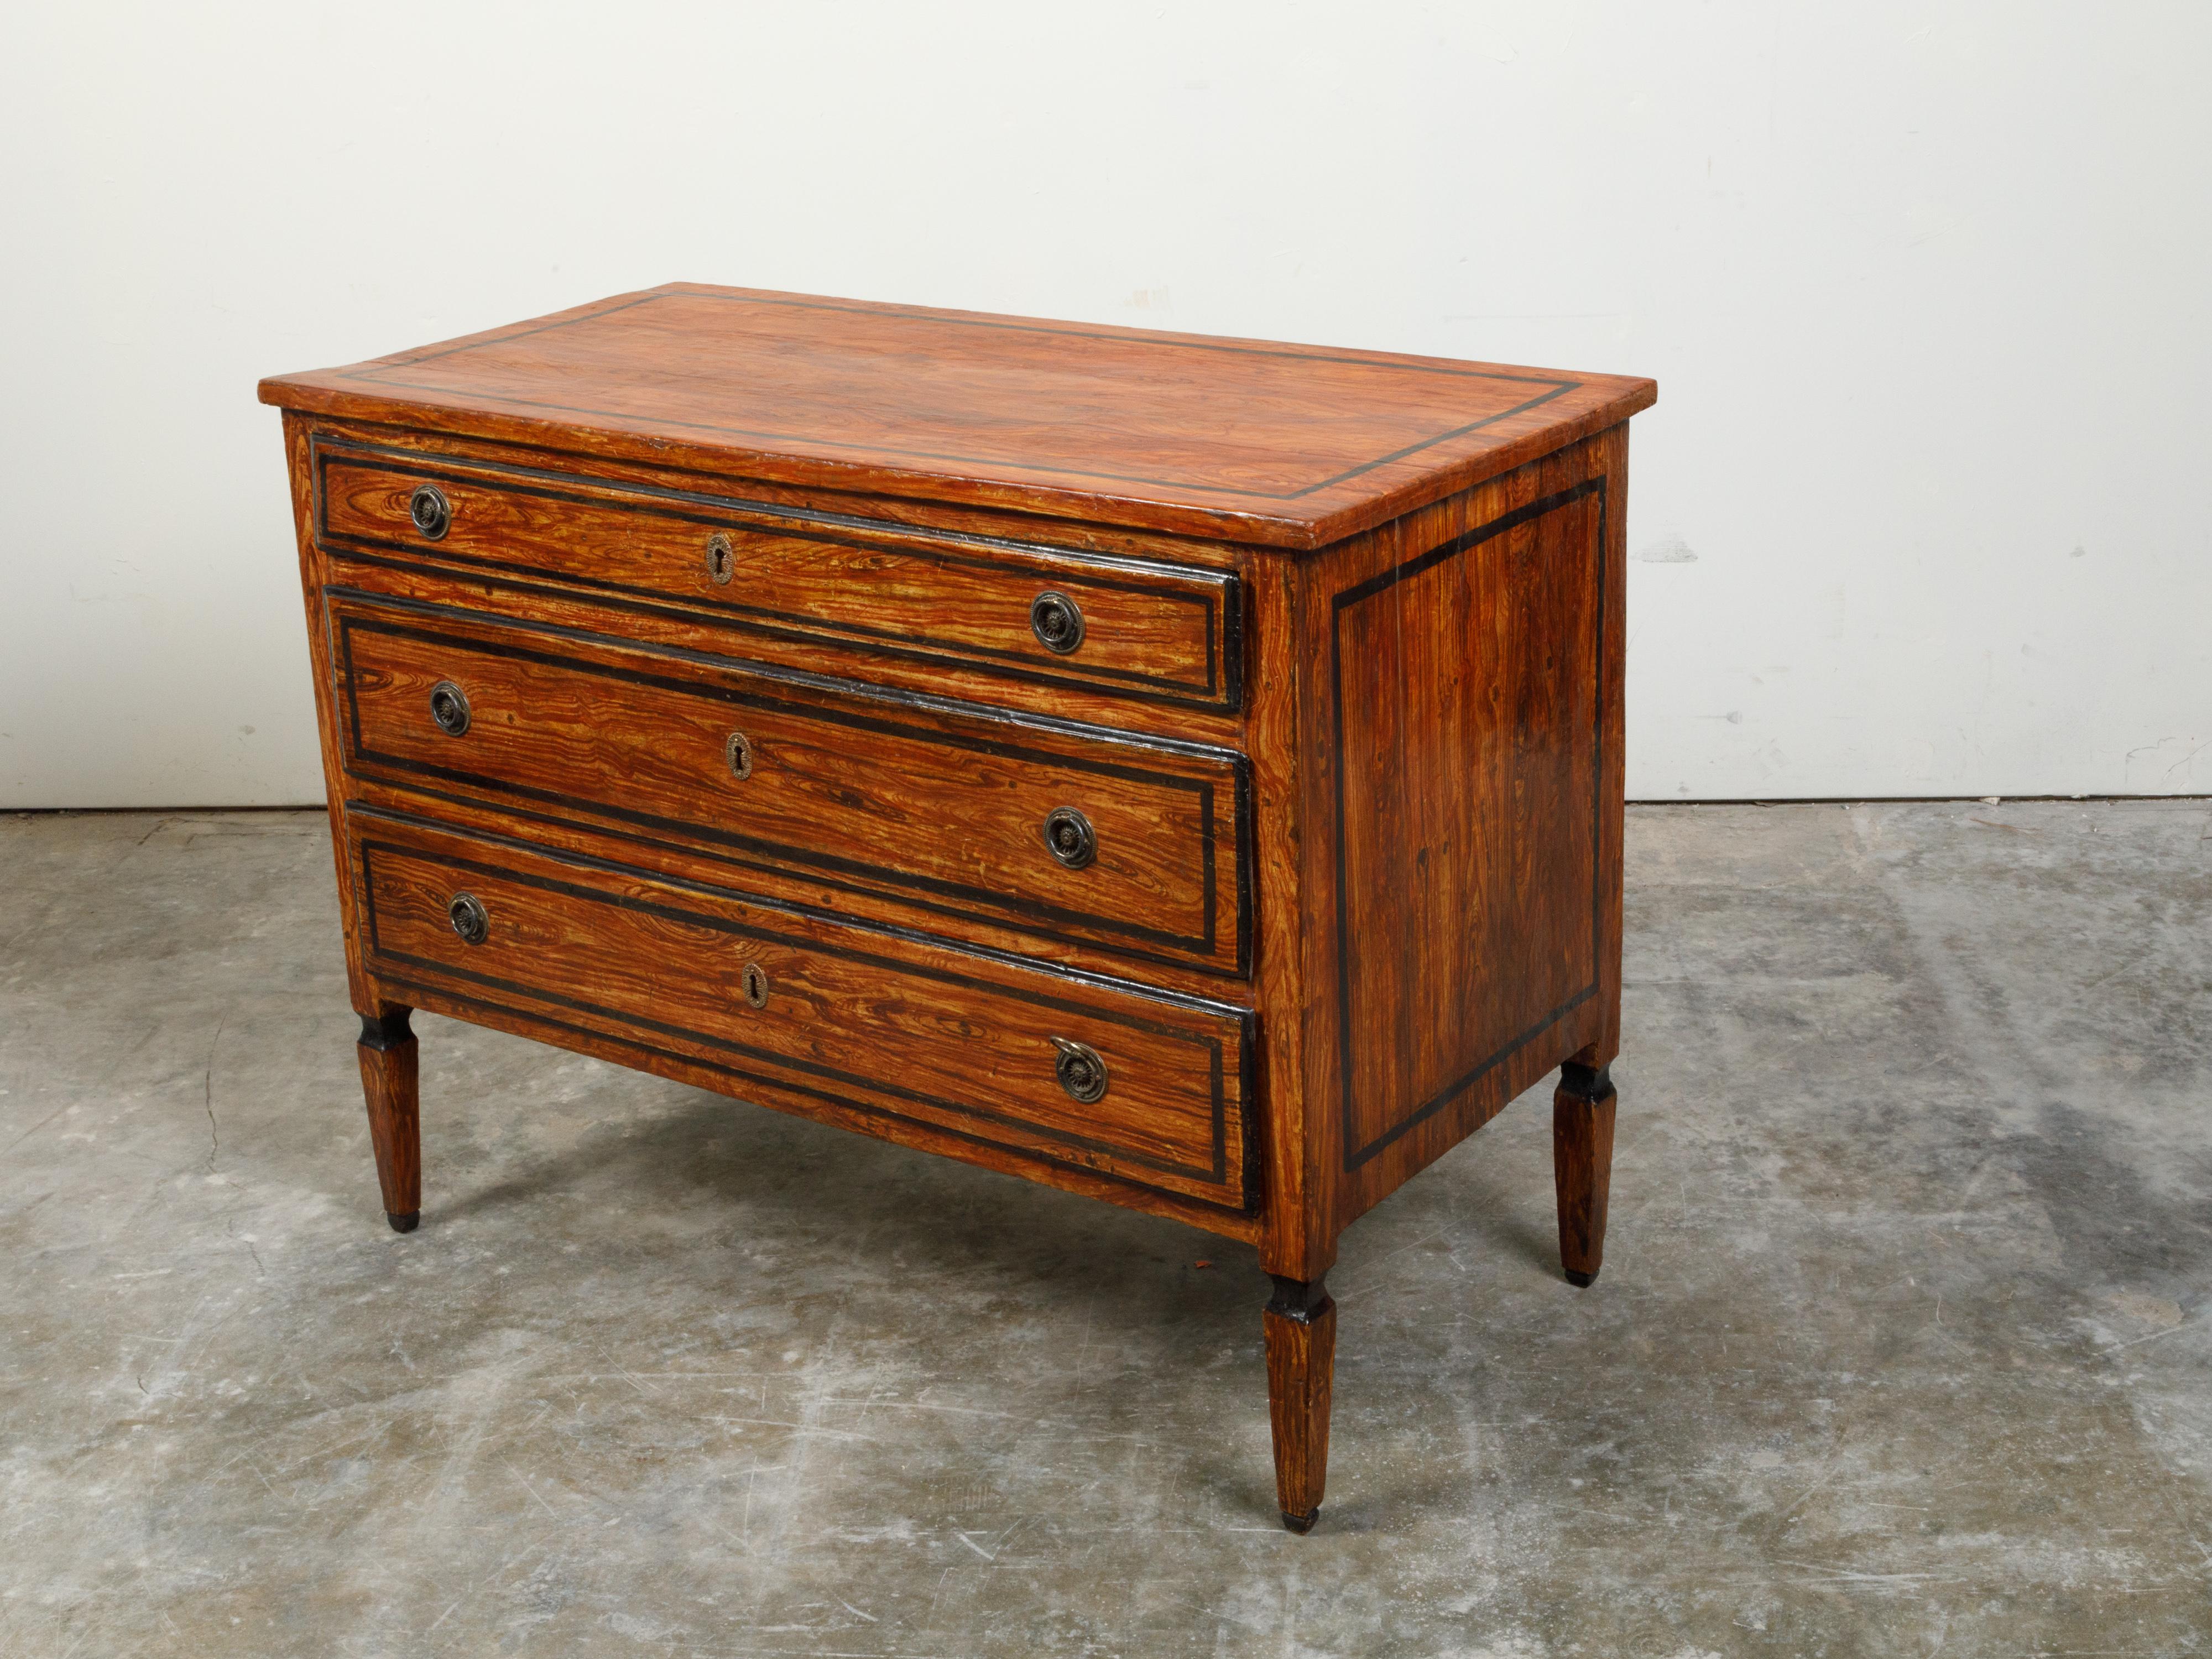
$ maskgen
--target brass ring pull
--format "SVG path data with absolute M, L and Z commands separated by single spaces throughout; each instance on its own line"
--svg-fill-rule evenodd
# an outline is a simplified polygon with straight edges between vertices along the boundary
M 454 895 L 449 902 L 447 915 L 454 931 L 467 945 L 478 945 L 486 941 L 489 931 L 489 916 L 484 906 L 473 896 L 465 891 Z
M 1045 845 L 1057 860 L 1069 869 L 1083 869 L 1093 862 L 1097 854 L 1097 836 L 1092 824 L 1085 814 L 1073 807 L 1054 808 L 1047 815 L 1042 829 Z
M 450 527 L 453 515 L 451 504 L 441 490 L 433 484 L 426 483 L 417 486 L 410 495 L 409 504 L 410 517 L 417 532 L 428 540 L 442 539 Z
M 1058 1052 L 1054 1073 L 1064 1091 L 1079 1103 L 1092 1103 L 1102 1098 L 1107 1091 L 1110 1078 L 1105 1062 L 1097 1050 L 1088 1045 L 1054 1036 L 1050 1040 Z
M 1085 637 L 1085 623 L 1081 611 L 1073 599 L 1054 590 L 1037 594 L 1030 607 L 1031 627 L 1039 641 L 1056 654 L 1069 654 L 1079 648 Z
M 458 737 L 469 731 L 472 713 L 465 694 L 457 684 L 448 680 L 437 683 L 429 695 L 429 707 L 434 723 L 447 735 Z

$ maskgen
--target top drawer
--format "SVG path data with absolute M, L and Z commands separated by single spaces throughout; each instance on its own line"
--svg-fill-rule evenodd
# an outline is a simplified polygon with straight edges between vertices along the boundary
M 316 537 L 329 550 L 386 549 L 435 563 L 507 572 L 619 596 L 741 631 L 805 637 L 1034 683 L 1229 713 L 1239 707 L 1242 619 L 1233 573 L 1050 550 L 988 538 L 951 536 L 829 515 L 801 515 L 734 499 L 377 447 L 319 436 L 314 441 Z

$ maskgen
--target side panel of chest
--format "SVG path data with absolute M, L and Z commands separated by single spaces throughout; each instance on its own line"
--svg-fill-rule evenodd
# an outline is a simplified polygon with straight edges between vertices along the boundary
M 1301 713 L 1310 753 L 1327 757 L 1307 781 L 1320 832 L 1305 851 L 1309 892 L 1302 923 L 1323 971 L 1310 1007 L 1304 1079 L 1342 1222 L 1363 1212 L 1561 1060 L 1605 1036 L 1617 985 L 1620 863 L 1621 520 L 1626 433 L 1616 429 L 1328 552 L 1309 568 L 1304 652 L 1316 670 Z
M 1595 995 L 1599 951 L 1595 799 L 1602 763 L 1596 672 L 1603 634 L 1604 485 L 1599 477 L 1508 511 L 1343 590 L 1332 600 L 1328 680 L 1340 762 L 1336 775 L 1337 975 L 1346 1167 L 1358 1168 L 1439 1109 L 1519 1042 Z

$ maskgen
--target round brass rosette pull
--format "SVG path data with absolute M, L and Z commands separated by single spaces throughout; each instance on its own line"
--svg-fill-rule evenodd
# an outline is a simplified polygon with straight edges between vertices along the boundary
M 1096 860 L 1097 847 L 1095 830 L 1085 815 L 1073 807 L 1059 807 L 1048 813 L 1042 826 L 1043 841 L 1054 857 L 1069 869 L 1082 869 Z
M 433 688 L 428 701 L 434 721 L 447 735 L 459 737 L 469 731 L 472 713 L 465 693 L 452 681 L 441 681 Z
M 456 934 L 471 945 L 482 945 L 489 936 L 489 915 L 482 902 L 471 894 L 461 892 L 454 895 L 449 902 L 448 911 L 449 920 Z
M 1056 1036 L 1050 1039 L 1058 1053 L 1054 1074 L 1066 1092 L 1079 1103 L 1094 1103 L 1107 1093 L 1109 1079 L 1107 1066 L 1097 1051 L 1086 1044 Z
M 1059 654 L 1072 653 L 1082 644 L 1085 634 L 1084 616 L 1073 599 L 1058 592 L 1048 591 L 1036 596 L 1030 607 L 1030 620 L 1034 634 L 1047 648 Z
M 450 527 L 453 516 L 451 504 L 441 490 L 433 484 L 423 483 L 411 493 L 409 504 L 410 517 L 415 527 L 426 539 L 435 540 L 444 538 Z

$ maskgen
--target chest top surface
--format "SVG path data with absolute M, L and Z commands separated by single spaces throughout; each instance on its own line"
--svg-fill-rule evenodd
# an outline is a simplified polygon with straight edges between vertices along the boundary
M 1655 400 L 1650 380 L 1024 319 L 693 284 L 672 284 L 348 367 L 276 377 L 261 383 L 262 401 L 307 412 L 537 444 L 824 488 L 981 506 L 1299 549 L 1323 546 L 1623 419 Z

